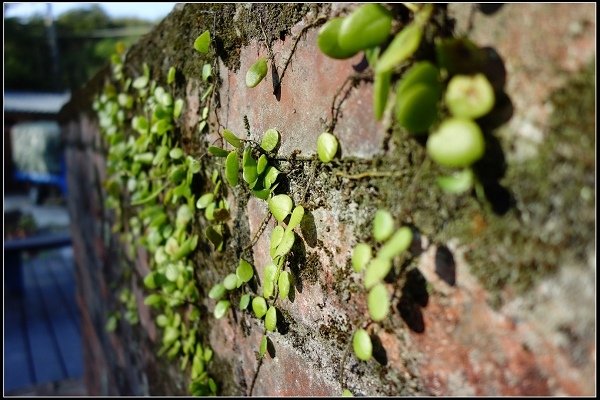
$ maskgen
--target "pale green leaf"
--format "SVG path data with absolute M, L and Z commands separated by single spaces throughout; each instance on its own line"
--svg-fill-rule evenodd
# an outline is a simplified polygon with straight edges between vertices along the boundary
M 266 58 L 261 58 L 255 62 L 249 69 L 246 74 L 245 80 L 247 87 L 252 88 L 258 85 L 263 79 L 266 76 L 268 68 Z
M 298 226 L 301 222 L 304 215 L 304 208 L 300 205 L 295 207 L 290 218 L 287 228 L 287 230 L 291 230 Z
M 226 141 L 230 143 L 233 147 L 237 148 L 241 148 L 242 147 L 242 143 L 240 139 L 230 130 L 228 129 L 224 129 L 226 130 L 223 130 L 222 134 Z
M 292 209 L 293 205 L 293 201 L 288 195 L 284 194 L 280 194 L 272 197 L 269 201 L 269 209 L 270 211 L 276 219 L 276 220 L 280 222 L 288 216 Z
M 373 222 L 373 236 L 378 242 L 382 242 L 390 237 L 394 230 L 394 221 L 392 215 L 386 210 L 380 209 L 376 211 Z
M 277 146 L 279 144 L 280 136 L 279 132 L 275 129 L 271 129 L 273 128 L 267 130 L 264 134 L 261 142 L 261 146 L 264 150 L 269 151 L 273 151 Z
M 229 153 L 228 151 L 218 147 L 214 146 L 209 146 L 208 150 L 210 154 L 211 154 L 217 157 L 226 157 L 230 154 Z
M 226 178 L 228 183 L 232 188 L 238 184 L 239 174 L 239 164 L 237 152 L 234 150 L 229 153 L 226 160 Z
M 281 299 L 285 299 L 288 297 L 290 289 L 291 281 L 289 272 L 285 271 L 282 271 L 278 279 L 278 284 L 279 296 Z
M 400 227 L 394 234 L 381 248 L 378 253 L 377 257 L 384 259 L 391 259 L 396 256 L 408 249 L 412 242 L 413 237 L 411 229 L 407 227 Z
M 474 181 L 474 177 L 473 173 L 471 169 L 465 169 L 449 176 L 442 176 L 437 178 L 437 183 L 444 192 L 454 194 L 460 194 L 465 192 L 469 190 L 473 187 Z
M 383 280 L 392 268 L 392 263 L 390 259 L 378 258 L 373 258 L 368 265 L 365 273 L 364 282 L 366 288 L 369 289 L 376 284 Z
M 218 283 L 212 287 L 208 294 L 209 298 L 216 300 L 220 300 L 225 294 L 226 293 L 226 289 L 224 285 L 222 283 Z
M 369 334 L 363 329 L 358 329 L 355 333 L 353 337 L 353 349 L 355 354 L 357 358 L 363 361 L 368 361 L 372 356 L 372 343 Z
M 230 305 L 230 301 L 228 300 L 220 300 L 215 307 L 214 312 L 214 316 L 217 320 L 221 318 L 226 314 L 229 309 Z
M 288 254 L 291 249 L 292 248 L 295 241 L 295 236 L 294 232 L 290 230 L 286 230 L 280 244 L 279 245 L 275 253 L 275 257 L 281 257 Z
M 267 310 L 267 304 L 264 298 L 259 296 L 256 296 L 252 301 L 252 308 L 254 313 L 256 317 L 260 319 L 261 318 L 266 314 Z
M 245 283 L 251 280 L 254 275 L 254 271 L 252 265 L 245 260 L 244 259 L 240 259 L 239 264 L 236 270 L 236 274 L 239 279 L 243 282 Z
M 207 29 L 194 41 L 194 48 L 200 53 L 207 53 L 211 42 L 210 33 Z
M 376 65 L 375 72 L 378 74 L 389 72 L 397 65 L 407 60 L 418 48 L 421 42 L 423 31 L 421 26 L 415 23 L 411 23 L 399 32 L 381 56 Z
M 271 332 L 275 331 L 277 323 L 277 317 L 276 308 L 272 305 L 268 310 L 265 316 L 265 328 L 266 330 Z
M 224 278 L 223 283 L 224 287 L 228 290 L 232 290 L 236 288 L 237 284 L 237 275 L 233 273 L 232 273 L 230 274 L 229 274 Z
M 371 248 L 368 244 L 364 243 L 359 243 L 353 248 L 352 258 L 352 262 L 353 268 L 355 272 L 361 272 L 366 266 L 372 257 L 372 252 Z
M 390 306 L 389 294 L 385 286 L 381 283 L 374 286 L 370 291 L 368 295 L 368 309 L 372 320 L 378 322 L 383 320 L 388 314 Z
M 319 158 L 323 163 L 327 163 L 331 161 L 334 157 L 337 151 L 338 147 L 338 142 L 336 137 L 330 133 L 324 132 L 318 137 L 317 144 L 317 151 Z
M 244 310 L 248 307 L 250 300 L 250 296 L 249 294 L 245 294 L 241 296 L 239 306 L 240 310 Z
M 199 209 L 203 209 L 207 207 L 209 204 L 213 202 L 214 198 L 214 197 L 213 193 L 206 193 L 200 197 L 196 203 L 196 207 Z

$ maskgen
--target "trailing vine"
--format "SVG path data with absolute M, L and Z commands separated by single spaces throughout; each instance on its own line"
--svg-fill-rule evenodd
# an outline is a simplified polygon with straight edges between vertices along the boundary
M 186 153 L 178 139 L 185 100 L 173 98 L 177 70 L 172 66 L 166 73 L 166 87 L 151 79 L 151 69 L 144 63 L 140 76 L 128 77 L 123 68 L 125 50 L 120 47 L 112 58 L 112 77 L 94 102 L 102 135 L 108 144 L 106 203 L 115 213 L 113 231 L 123 238 L 129 260 L 134 260 L 140 245 L 150 254 L 149 273 L 139 277 L 149 292 L 144 302 L 155 310 L 155 323 L 163 329 L 159 354 L 178 361 L 182 371 L 190 373 L 189 392 L 195 395 L 216 395 L 218 386 L 206 370 L 213 356 L 202 322 L 201 307 L 206 286 L 199 280 L 193 256 L 200 243 L 209 243 L 214 255 L 227 251 L 228 240 L 237 238 L 227 230 L 232 218 L 228 194 L 238 198 L 254 196 L 265 203 L 268 212 L 253 238 L 239 245 L 234 264 L 206 293 L 213 305 L 212 314 L 217 320 L 226 317 L 236 301 L 238 309 L 262 321 L 264 328 L 257 350 L 259 362 L 254 381 L 267 350 L 269 338 L 283 322 L 280 308 L 295 288 L 290 254 L 297 239 L 296 231 L 304 218 L 307 194 L 320 162 L 329 165 L 340 152 L 340 145 L 334 133 L 345 85 L 364 79 L 373 81 L 373 116 L 380 121 L 387 112 L 393 114 L 394 121 L 418 140 L 426 140 L 426 153 L 442 172 L 437 181 L 440 188 L 451 195 L 473 191 L 482 199 L 483 188 L 476 166 L 486 155 L 485 118 L 494 108 L 498 89 L 486 74 L 486 55 L 468 39 L 447 37 L 434 28 L 426 35 L 437 8 L 431 4 L 419 5 L 404 3 L 409 11 L 405 19 L 381 4 L 363 4 L 347 16 L 330 19 L 319 31 L 317 44 L 323 53 L 335 59 L 345 59 L 363 51 L 370 69 L 348 79 L 333 100 L 331 121 L 316 142 L 316 156 L 303 160 L 295 157 L 277 158 L 281 135 L 276 129 L 266 129 L 259 141 L 253 140 L 248 119 L 244 117 L 247 139 L 226 128 L 210 126 L 210 114 L 216 90 L 216 62 L 203 64 L 201 78 L 202 94 L 199 98 L 202 108 L 197 127 L 197 134 L 213 133 L 219 136 L 198 159 Z M 391 305 L 388 285 L 384 281 L 399 259 L 408 255 L 416 228 L 409 228 L 405 215 L 395 216 L 381 208 L 373 216 L 371 237 L 353 247 L 351 266 L 363 278 L 369 318 L 356 322 L 350 345 L 359 361 L 370 361 L 373 350 L 369 329 L 389 316 Z M 298 205 L 280 184 L 286 175 L 278 162 L 282 160 L 314 163 Z M 271 219 L 275 220 L 269 243 L 270 261 L 262 267 L 261 277 L 253 261 L 253 247 Z M 268 73 L 267 58 L 259 58 L 245 74 L 246 87 L 255 88 Z M 134 295 L 126 288 L 118 296 L 126 309 L 125 319 L 134 325 L 138 320 Z M 211 55 L 211 33 L 207 29 L 190 45 L 204 57 Z M 391 171 L 369 171 L 350 175 L 336 170 L 333 174 L 350 179 L 396 176 Z M 340 379 L 344 395 L 352 395 L 343 379 L 347 353 L 342 357 Z M 108 316 L 107 330 L 116 330 L 120 317 L 115 311 Z M 203 168 L 202 157 L 209 156 L 215 168 Z M 275 86 L 279 86 L 291 59 L 291 53 Z M 274 69 L 273 54 L 269 46 L 269 58 Z M 309 27 L 324 20 L 320 16 Z M 295 41 L 293 51 L 306 27 Z
M 485 118 L 494 109 L 496 96 L 501 90 L 501 85 L 492 86 L 486 53 L 465 37 L 457 38 L 448 37 L 436 31 L 426 39 L 425 31 L 435 11 L 435 5 L 403 3 L 413 18 L 402 22 L 399 31 L 390 39 L 394 18 L 391 10 L 380 4 L 363 4 L 346 16 L 329 20 L 319 31 L 317 44 L 323 53 L 334 59 L 345 59 L 363 51 L 373 77 L 373 115 L 379 121 L 392 106 L 395 123 L 418 138 L 426 137 L 426 152 L 430 159 L 451 174 L 439 176 L 436 182 L 444 192 L 452 194 L 468 193 L 472 188 L 481 200 L 485 200 L 483 185 L 472 167 L 486 155 L 486 139 L 482 129 L 490 127 Z M 365 362 L 372 358 L 373 346 L 367 329 L 371 324 L 381 322 L 388 316 L 391 305 L 387 285 L 382 282 L 392 269 L 394 258 L 403 254 L 410 248 L 413 238 L 413 231 L 405 226 L 396 230 L 393 216 L 386 210 L 379 209 L 374 215 L 372 237 L 378 245 L 373 256 L 373 245 L 361 242 L 354 247 L 351 260 L 354 271 L 361 274 L 364 270 L 363 282 L 366 289 L 369 320 L 360 322 L 353 335 L 352 347 L 357 358 Z M 334 136 L 329 132 L 321 135 L 317 142 L 317 151 L 321 162 L 330 162 L 336 153 L 337 143 Z M 392 176 L 386 171 L 373 171 L 346 177 L 352 180 L 373 176 Z M 340 381 L 345 395 L 351 395 L 344 382 L 345 353 L 341 363 Z M 396 88 L 390 105 L 390 95 L 394 81 Z M 336 115 L 332 112 L 332 132 L 335 126 Z M 433 47 L 433 51 L 422 50 Z

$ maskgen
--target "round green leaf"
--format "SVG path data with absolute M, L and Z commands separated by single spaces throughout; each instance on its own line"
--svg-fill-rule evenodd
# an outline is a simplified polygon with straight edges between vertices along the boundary
M 261 340 L 260 346 L 259 349 L 259 357 L 263 357 L 266 353 L 267 349 L 267 344 L 268 344 L 266 335 L 265 337 L 264 335 Z
M 373 108 L 375 117 L 378 121 L 382 118 L 389 95 L 390 84 L 392 75 L 389 71 L 388 73 L 375 74 L 373 89 Z
M 270 243 L 270 254 L 272 258 L 275 257 L 275 253 L 277 249 L 283 238 L 285 232 L 283 227 L 279 225 L 277 225 L 273 230 L 271 234 Z
M 266 299 L 272 296 L 274 291 L 274 286 L 276 282 L 277 276 L 277 266 L 271 262 L 270 264 L 266 265 L 263 272 L 263 278 L 262 282 L 263 288 L 263 295 Z
M 165 275 L 169 281 L 174 282 L 176 281 L 179 276 L 179 270 L 175 264 L 168 264 L 165 271 Z
M 240 310 L 244 310 L 248 307 L 250 300 L 250 296 L 249 294 L 245 294 L 241 296 L 239 306 Z
M 252 192 L 254 196 L 262 200 L 267 200 L 271 191 L 269 189 L 255 190 L 253 188 Z
M 177 99 L 174 104 L 173 112 L 173 116 L 176 120 L 180 116 L 183 109 L 184 104 L 184 100 L 182 99 Z
M 202 80 L 205 81 L 212 76 L 212 66 L 209 64 L 204 64 L 202 70 Z
M 369 289 L 376 284 L 383 280 L 392 268 L 392 263 L 390 259 L 380 258 L 378 257 L 371 260 L 368 265 L 365 273 L 364 282 L 366 288 Z
M 212 359 L 213 353 L 212 349 L 209 347 L 205 347 L 203 356 L 204 360 L 204 361 L 208 362 Z
M 282 239 L 275 253 L 275 257 L 281 257 L 289 253 L 295 241 L 295 235 L 293 231 L 287 230 L 286 230 Z
M 442 176 L 437 178 L 437 183 L 444 192 L 454 194 L 458 194 L 463 193 L 469 190 L 473 187 L 474 181 L 474 176 L 472 170 L 467 168 L 449 176 Z
M 156 324 L 161 327 L 165 327 L 169 323 L 169 319 L 163 314 L 159 314 L 156 318 Z
M 355 333 L 353 339 L 353 349 L 355 354 L 357 358 L 363 361 L 368 361 L 372 356 L 372 343 L 369 334 L 363 329 L 358 329 Z
M 279 144 L 280 136 L 279 132 L 275 129 L 270 128 L 266 131 L 263 136 L 261 143 L 261 147 L 266 151 L 273 151 L 277 146 Z
M 253 298 L 252 303 L 252 308 L 254 313 L 256 317 L 260 319 L 261 318 L 266 314 L 267 310 L 267 304 L 264 298 L 262 297 L 258 296 Z
M 253 158 L 252 153 L 250 148 L 248 148 L 244 151 L 242 163 L 243 167 L 243 180 L 247 183 L 253 188 L 256 183 L 258 177 L 257 168 L 257 161 Z
M 228 300 L 220 300 L 216 305 L 214 311 L 214 316 L 217 320 L 218 319 L 222 318 L 227 312 L 230 306 L 230 301 Z
M 439 100 L 439 91 L 437 87 L 433 87 L 422 84 L 415 84 L 404 91 L 403 95 L 397 95 L 396 112 L 396 118 L 400 126 L 405 128 L 412 133 L 421 133 L 426 132 L 435 121 L 438 115 L 438 109 L 437 104 Z
M 140 76 L 133 81 L 132 86 L 137 89 L 139 90 L 143 89 L 148 85 L 149 79 L 147 76 Z
M 167 280 L 164 274 L 157 272 L 151 272 L 145 277 L 144 282 L 145 287 L 149 289 L 155 289 L 161 286 L 167 282 Z
M 232 290 L 236 288 L 237 282 L 237 275 L 232 273 L 230 274 L 229 274 L 224 278 L 223 283 L 224 287 L 228 290 Z
M 187 204 L 183 204 L 178 208 L 176 216 L 176 227 L 180 228 L 181 227 L 185 227 L 190 220 L 191 220 L 193 216 L 192 212 L 190 208 Z
M 381 242 L 385 241 L 393 233 L 394 229 L 394 221 L 392 215 L 386 210 L 380 209 L 376 211 L 373 222 L 373 236 L 376 241 Z
M 390 33 L 392 21 L 392 15 L 386 8 L 379 4 L 366 4 L 359 7 L 355 10 L 343 20 L 339 29 L 338 40 L 339 46 L 344 50 L 350 52 L 355 52 L 377 46 L 386 41 Z
M 338 147 L 338 142 L 336 137 L 330 133 L 324 132 L 318 137 L 317 144 L 317 151 L 319 158 L 323 163 L 327 163 L 331 161 L 334 157 L 337 151 Z
M 229 153 L 226 160 L 226 168 L 225 173 L 228 184 L 232 187 L 236 186 L 238 184 L 239 174 L 239 164 L 237 152 L 234 150 Z
M 261 57 L 250 67 L 246 74 L 246 83 L 247 87 L 252 88 L 258 85 L 262 80 L 266 76 L 268 67 L 267 66 L 267 61 L 265 58 Z
M 359 243 L 353 248 L 352 258 L 352 262 L 353 268 L 355 272 L 361 272 L 366 266 L 372 257 L 372 252 L 371 248 L 368 244 L 364 243 Z
M 356 51 L 348 51 L 341 48 L 338 41 L 339 31 L 344 19 L 343 17 L 339 17 L 327 21 L 319 31 L 317 39 L 317 44 L 321 51 L 328 56 L 335 59 L 343 59 L 350 58 L 358 52 Z
M 383 320 L 387 315 L 389 311 L 390 305 L 389 295 L 387 290 L 385 286 L 381 283 L 374 286 L 370 291 L 368 295 L 368 309 L 372 320 L 378 322 Z
M 487 78 L 480 73 L 473 76 L 459 75 L 454 76 L 449 83 L 445 95 L 445 101 L 448 108 L 453 116 L 462 118 L 475 119 L 484 116 L 492 110 L 495 101 L 494 90 Z
M 226 130 L 223 130 L 222 134 L 226 141 L 236 148 L 240 148 L 242 147 L 242 143 L 240 139 L 230 130 L 228 129 L 224 129 Z
M 275 331 L 277 322 L 277 318 L 276 309 L 274 306 L 270 306 L 268 310 L 265 317 L 265 326 L 266 330 L 271 332 Z
M 266 172 L 264 178 L 264 185 L 265 189 L 271 189 L 273 184 L 274 184 L 280 172 L 278 169 L 272 166 L 267 166 L 266 168 Z
M 218 147 L 214 146 L 209 146 L 208 150 L 210 154 L 211 154 L 218 157 L 226 157 L 230 154 L 229 153 L 228 151 Z
M 422 27 L 414 23 L 411 23 L 399 32 L 381 56 L 377 63 L 375 70 L 376 73 L 382 73 L 389 72 L 397 65 L 410 58 L 418 48 L 420 44 L 423 32 Z
M 194 48 L 200 53 L 207 53 L 208 51 L 211 39 L 210 36 L 210 32 L 206 29 L 194 42 Z
M 267 158 L 263 153 L 259 158 L 257 162 L 257 171 L 258 175 L 262 174 L 262 173 L 266 168 L 268 165 L 268 160 Z
M 466 167 L 472 164 L 483 156 L 485 149 L 485 144 L 482 132 L 478 125 L 471 120 L 458 118 L 451 118 L 444 121 L 433 134 L 430 135 L 427 142 L 427 153 L 437 164 L 447 167 Z
M 236 274 L 239 279 L 243 282 L 245 283 L 249 281 L 254 275 L 254 271 L 251 264 L 249 263 L 245 260 L 244 259 L 240 259 L 239 264 L 236 270 Z
M 176 71 L 175 67 L 170 67 L 168 71 L 167 78 L 167 82 L 168 84 L 172 84 L 175 80 L 175 77 Z
M 411 229 L 407 227 L 400 227 L 394 234 L 386 243 L 382 246 L 377 255 L 378 258 L 387 259 L 391 259 L 397 255 L 407 250 L 410 246 L 412 242 L 413 237 Z
M 203 209 L 213 202 L 214 198 L 214 194 L 212 193 L 206 193 L 200 197 L 196 203 L 196 207 L 199 209 Z
M 221 283 L 217 283 L 219 284 L 214 285 L 209 292 L 208 296 L 212 299 L 217 300 L 221 299 L 225 294 L 226 293 L 226 289 L 224 285 Z
M 437 88 L 441 93 L 441 86 L 438 68 L 428 61 L 423 61 L 415 63 L 409 70 L 407 70 L 404 74 L 397 87 L 397 94 L 400 99 L 402 97 L 406 90 L 417 84 L 423 84 L 427 86 Z
M 162 296 L 158 294 L 155 293 L 145 297 L 144 302 L 145 305 L 152 306 L 152 307 L 160 305 L 160 304 L 162 301 Z
M 342 397 L 353 397 L 353 395 L 350 390 L 346 389 L 344 389 L 342 393 Z
M 268 205 L 270 211 L 276 219 L 276 220 L 280 222 L 287 217 L 291 211 L 293 206 L 293 201 L 288 195 L 284 194 L 280 194 L 272 197 L 269 201 Z
M 288 297 L 290 289 L 290 276 L 289 272 L 283 270 L 280 274 L 278 281 L 278 286 L 279 294 L 281 299 L 285 299 Z
M 304 208 L 300 205 L 295 207 L 290 218 L 287 228 L 287 230 L 291 230 L 298 226 L 301 222 L 304 215 Z

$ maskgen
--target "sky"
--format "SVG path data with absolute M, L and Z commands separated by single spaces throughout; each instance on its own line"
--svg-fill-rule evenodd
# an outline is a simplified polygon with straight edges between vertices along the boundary
M 148 20 L 155 21 L 162 19 L 171 11 L 176 3 L 172 2 L 168 3 L 156 3 L 152 2 L 140 3 L 128 3 L 116 2 L 96 3 L 84 2 L 76 3 L 66 2 L 64 3 L 52 3 L 52 11 L 55 18 L 62 13 L 77 8 L 84 7 L 88 4 L 100 4 L 105 11 L 112 17 L 136 17 Z M 27 18 L 35 14 L 40 14 L 45 15 L 46 11 L 46 3 L 3 3 L 11 5 L 5 13 L 5 17 L 16 17 Z

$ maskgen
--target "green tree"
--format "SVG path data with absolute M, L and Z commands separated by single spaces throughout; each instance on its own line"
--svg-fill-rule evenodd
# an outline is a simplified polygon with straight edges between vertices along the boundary
M 107 64 L 108 57 L 114 50 L 115 45 L 119 40 L 131 45 L 139 35 L 122 36 L 123 28 L 140 27 L 150 29 L 151 23 L 147 21 L 133 18 L 113 19 L 96 3 L 61 14 L 55 22 L 59 57 L 59 78 L 53 76 L 52 60 L 49 46 L 47 29 L 41 16 L 35 16 L 24 22 L 16 18 L 5 18 L 5 88 L 11 90 L 29 90 L 42 91 L 76 89 L 89 80 L 103 66 Z

